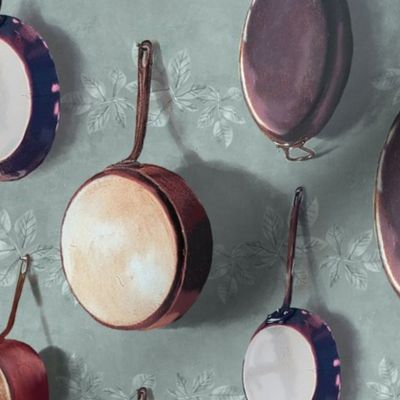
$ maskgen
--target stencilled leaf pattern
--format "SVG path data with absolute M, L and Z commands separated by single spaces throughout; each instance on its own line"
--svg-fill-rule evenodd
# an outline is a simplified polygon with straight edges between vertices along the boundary
M 400 68 L 388 68 L 382 75 L 373 80 L 372 84 L 377 90 L 384 91 L 396 90 L 395 94 L 392 101 L 394 106 L 400 102 L 400 88 L 399 90 L 400 82 Z
M 221 245 L 216 246 L 212 271 L 210 275 L 210 279 L 218 280 L 217 290 L 221 301 L 225 303 L 237 294 L 241 285 L 254 285 L 256 281 L 256 271 L 265 268 L 285 268 L 287 253 L 288 220 L 285 224 L 285 219 L 271 207 L 267 207 L 262 218 L 262 240 L 242 243 L 236 246 L 229 252 Z M 301 261 L 308 253 L 323 250 L 326 246 L 326 241 L 316 237 L 307 237 L 300 228 L 296 246 L 297 258 L 300 262 L 294 272 L 296 285 L 305 285 L 307 281 L 307 271 L 301 267 Z M 317 198 L 303 206 L 303 218 L 307 221 L 307 225 L 311 227 L 318 219 L 319 208 Z
M 0 259 L 1 263 L 0 272 L 0 286 L 9 286 L 15 283 L 18 274 L 21 258 L 28 254 L 32 257 L 32 266 L 36 272 L 40 272 L 51 266 L 59 261 L 58 255 L 58 251 L 51 246 L 45 246 L 37 243 L 37 221 L 33 211 L 29 210 L 16 219 L 13 225 L 9 214 L 4 208 L 0 212 Z
M 232 124 L 244 124 L 245 120 L 234 105 L 229 103 L 233 101 L 237 102 L 240 98 L 240 90 L 236 88 L 231 88 L 222 96 L 219 91 L 212 86 L 208 86 L 199 97 L 204 106 L 198 119 L 198 127 L 203 129 L 213 127 L 213 134 L 217 141 L 223 143 L 225 147 L 229 147 L 232 142 L 234 134 Z
M 229 252 L 221 245 L 216 246 L 215 253 L 215 266 L 210 275 L 210 280 L 218 279 L 218 284 L 217 288 L 219 297 L 223 303 L 225 303 L 237 294 L 239 289 L 239 285 L 254 285 L 255 283 L 254 269 L 257 268 L 257 263 L 253 261 L 254 255 L 250 254 L 247 243 L 242 243 L 235 247 Z
M 168 392 L 171 396 L 177 400 L 203 400 L 211 398 L 217 400 L 244 400 L 244 393 L 232 386 L 216 386 L 214 382 L 215 375 L 214 371 L 205 371 L 201 373 L 191 381 L 185 377 L 177 373 L 176 385 L 176 389 L 169 389 Z
M 383 400 L 400 400 L 400 388 L 399 371 L 393 362 L 388 360 L 384 357 L 379 364 L 378 368 L 378 372 L 381 382 L 368 382 L 367 385 L 374 394 L 376 399 Z
M 87 129 L 90 134 L 104 130 L 107 126 L 110 120 L 114 120 L 118 126 L 124 128 L 126 125 L 126 113 L 129 109 L 134 110 L 133 99 L 129 98 L 132 85 L 132 82 L 128 83 L 125 73 L 117 68 L 109 72 L 109 80 L 112 87 L 108 90 L 106 84 L 98 80 L 82 75 L 81 79 L 83 92 L 72 92 L 65 94 L 62 98 L 63 105 L 75 115 L 87 115 Z
M 79 357 L 75 354 L 72 354 L 68 360 L 68 368 L 70 376 L 67 377 L 63 376 L 57 377 L 58 382 L 65 388 L 65 392 L 69 395 L 68 400 L 103 400 L 103 397 L 101 396 L 103 379 L 103 375 L 89 371 L 88 365 Z
M 176 56 L 168 63 L 167 71 L 168 77 L 162 82 L 153 77 L 152 86 L 152 94 L 151 99 L 152 101 L 149 114 L 149 126 L 162 127 L 166 126 L 175 107 L 181 112 L 186 111 L 193 112 L 197 111 L 196 101 L 205 87 L 191 82 L 191 59 L 186 49 L 178 52 Z
M 148 389 L 155 389 L 155 376 L 151 374 L 142 373 L 137 375 L 133 377 L 131 387 L 128 393 L 119 388 L 114 389 L 110 388 L 105 389 L 105 393 L 110 395 L 111 399 L 120 400 L 136 400 L 137 396 L 137 390 L 142 387 L 146 387 Z
M 335 225 L 330 228 L 326 234 L 326 241 L 329 247 L 330 253 L 321 264 L 320 267 L 329 271 L 330 281 L 330 287 L 338 282 L 342 273 L 344 274 L 346 280 L 355 288 L 361 290 L 366 290 L 368 283 L 368 272 L 379 272 L 379 262 L 376 253 L 369 254 L 368 250 L 372 242 L 373 236 L 372 230 L 365 231 L 351 239 L 346 246 L 345 239 L 345 234 L 343 228 Z

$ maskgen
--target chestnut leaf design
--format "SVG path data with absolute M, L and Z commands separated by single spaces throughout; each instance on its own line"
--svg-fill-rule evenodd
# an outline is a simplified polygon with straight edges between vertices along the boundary
M 239 89 L 234 87 L 231 88 L 222 96 L 219 91 L 211 86 L 208 86 L 199 97 L 200 100 L 205 106 L 201 112 L 197 123 L 198 127 L 203 129 L 212 127 L 214 136 L 218 142 L 223 143 L 226 148 L 230 146 L 233 140 L 233 136 L 234 134 L 232 124 L 244 124 L 245 120 L 240 114 L 236 107 L 230 103 L 241 99 L 242 95 Z
M 32 258 L 32 267 L 37 273 L 46 270 L 48 266 L 59 261 L 59 254 L 57 250 L 51 246 L 47 246 L 37 243 L 37 221 L 32 209 L 22 214 L 13 225 L 8 211 L 3 208 L 0 212 L 0 260 L 2 264 L 0 271 L 0 286 L 9 286 L 15 283 L 18 274 L 17 272 L 20 264 L 20 260 L 24 255 L 29 254 Z
M 378 369 L 378 373 L 380 378 L 382 382 L 368 382 L 367 385 L 371 391 L 376 395 L 376 399 L 383 400 L 400 400 L 400 388 L 399 371 L 395 364 L 384 357 L 379 364 Z
M 214 379 L 215 375 L 214 371 L 204 371 L 192 380 L 191 381 L 180 374 L 177 374 L 176 385 L 176 389 L 169 389 L 168 392 L 170 396 L 177 400 L 204 400 L 208 399 L 219 400 L 244 400 L 244 393 L 232 386 L 215 386 Z
M 168 123 L 175 108 L 182 112 L 186 111 L 191 112 L 197 111 L 197 107 L 195 103 L 204 89 L 204 86 L 193 83 L 191 79 L 191 60 L 187 50 L 181 50 L 169 61 L 166 72 L 162 66 L 155 68 L 152 79 L 151 98 L 151 103 L 148 122 L 149 126 L 160 127 L 165 127 Z M 127 87 L 133 92 L 136 92 L 138 83 L 134 82 Z M 155 61 L 156 66 L 159 63 Z
M 394 106 L 400 102 L 400 90 L 398 89 L 400 82 L 400 68 L 388 68 L 384 73 L 375 79 L 372 83 L 374 87 L 378 90 L 383 91 L 388 91 L 396 89 L 396 92 L 393 98 L 392 102 Z
M 372 242 L 373 234 L 372 230 L 368 230 L 356 236 L 351 241 L 345 241 L 345 234 L 343 228 L 335 225 L 329 229 L 326 235 L 326 241 L 329 247 L 330 253 L 320 265 L 321 269 L 325 269 L 329 270 L 330 279 L 330 287 L 338 282 L 342 273 L 350 284 L 357 289 L 362 290 L 366 290 L 368 285 L 368 272 L 378 272 L 380 268 L 379 256 L 377 252 L 367 252 Z
M 137 400 L 137 390 L 141 388 L 141 387 L 145 387 L 149 389 L 154 389 L 156 384 L 154 375 L 142 373 L 137 375 L 133 377 L 131 385 L 130 391 L 127 393 L 120 388 L 115 389 L 109 388 L 105 389 L 105 393 L 110 395 L 111 399 L 118 400 Z
M 72 354 L 68 360 L 68 370 L 71 376 L 67 377 L 61 376 L 57 377 L 58 383 L 64 388 L 64 392 L 69 394 L 68 400 L 102 400 L 101 392 L 101 388 L 103 381 L 103 375 L 98 373 L 94 373 L 90 371 L 88 365 L 79 357 L 75 354 Z
M 258 271 L 263 269 L 280 268 L 284 270 L 286 262 L 287 250 L 288 221 L 273 209 L 268 207 L 263 215 L 262 226 L 262 240 L 241 243 L 233 248 L 231 252 L 227 252 L 223 245 L 216 246 L 213 268 L 209 279 L 219 280 L 217 291 L 220 298 L 224 304 L 238 293 L 241 284 L 254 285 L 256 281 Z M 325 249 L 326 245 L 325 241 L 316 237 L 309 237 L 300 223 L 296 247 L 297 258 L 301 262 L 309 252 Z M 304 205 L 302 214 L 309 227 L 313 226 L 319 216 L 319 202 L 315 199 Z M 304 285 L 307 281 L 307 271 L 299 265 L 294 272 L 296 285 Z
M 109 80 L 111 83 L 111 89 L 107 90 L 106 85 L 97 79 L 82 75 L 81 80 L 83 91 L 66 93 L 62 98 L 62 104 L 75 115 L 86 115 L 87 129 L 90 134 L 102 131 L 108 124 L 111 119 L 115 121 L 117 125 L 123 128 L 126 126 L 126 113 L 128 109 L 134 110 L 132 99 L 128 98 L 130 86 L 127 82 L 126 76 L 118 67 L 109 72 Z

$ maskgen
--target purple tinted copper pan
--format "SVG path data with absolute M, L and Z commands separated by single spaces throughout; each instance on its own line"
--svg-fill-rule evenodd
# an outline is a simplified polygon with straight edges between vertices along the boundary
M 380 251 L 384 266 L 390 281 L 397 293 L 400 295 L 400 215 L 399 211 L 400 199 L 399 171 L 400 159 L 400 113 L 396 118 L 385 143 L 380 158 L 376 182 L 375 199 L 375 221 Z
M 26 129 L 18 146 L 6 157 L 0 160 L 0 181 L 8 181 L 22 178 L 39 166 L 49 152 L 53 142 L 60 115 L 60 87 L 54 63 L 50 55 L 47 45 L 34 28 L 11 16 L 0 15 L 0 41 L 8 45 L 19 58 L 23 64 L 29 85 L 30 93 L 30 111 Z M 5 134 L 0 131 L 0 135 Z
M 288 159 L 290 147 L 301 147 L 308 140 L 319 133 L 331 117 L 343 93 L 348 77 L 351 64 L 353 44 L 349 9 L 345 0 L 253 0 L 245 22 L 241 45 L 240 66 L 243 89 L 248 106 L 255 120 L 262 131 L 280 147 L 287 151 Z M 309 155 L 301 159 L 309 158 L 313 155 L 312 150 Z
M 286 288 L 285 298 L 281 308 L 268 316 L 256 331 L 251 340 L 246 354 L 243 366 L 243 382 L 246 395 L 249 400 L 260 400 L 269 398 L 279 400 L 336 400 L 340 397 L 341 383 L 341 365 L 336 344 L 330 328 L 320 317 L 305 310 L 291 307 L 293 284 L 293 266 L 296 244 L 297 224 L 302 195 L 302 188 L 297 188 L 291 215 L 291 220 L 289 236 Z M 304 348 L 299 352 L 293 351 L 296 345 L 298 349 Z

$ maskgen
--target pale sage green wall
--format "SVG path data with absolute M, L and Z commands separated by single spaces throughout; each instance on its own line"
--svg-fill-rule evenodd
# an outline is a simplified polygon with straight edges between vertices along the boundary
M 388 283 L 377 254 L 373 230 L 372 197 L 378 156 L 391 122 L 400 107 L 400 2 L 396 0 L 350 0 L 355 43 L 354 59 L 349 83 L 334 117 L 319 137 L 309 143 L 320 153 L 316 160 L 295 164 L 286 162 L 280 152 L 258 131 L 243 102 L 238 77 L 238 49 L 241 30 L 249 0 L 4 0 L 3 13 L 14 15 L 35 26 L 47 40 L 59 70 L 64 102 L 60 128 L 52 151 L 41 167 L 21 182 L 0 184 L 1 247 L 8 250 L 10 241 L 26 244 L 20 251 L 34 252 L 43 305 L 40 311 L 28 286 L 24 293 L 13 337 L 29 342 L 47 359 L 54 400 L 127 399 L 143 381 L 154 388 L 155 399 L 241 400 L 241 363 L 250 335 L 267 314 L 281 303 L 283 287 L 283 261 L 288 213 L 294 188 L 301 183 L 307 188 L 309 231 L 300 243 L 294 304 L 320 314 L 334 329 L 343 363 L 343 400 L 400 399 L 400 379 L 396 368 L 400 366 L 400 302 Z M 212 274 L 199 301 L 183 319 L 166 329 L 149 332 L 117 332 L 98 325 L 72 300 L 60 269 L 58 250 L 60 222 L 69 197 L 85 179 L 128 154 L 132 141 L 134 113 L 126 104 L 133 104 L 135 88 L 134 43 L 144 39 L 157 40 L 162 50 L 157 52 L 155 94 L 151 106 L 151 124 L 142 158 L 179 172 L 203 201 L 212 222 L 216 248 Z M 9 307 L 16 268 L 7 269 L 18 254 L 10 249 L 0 261 L 1 283 L 0 308 L 3 319 Z M 165 95 L 168 85 L 175 95 L 175 101 Z M 113 108 L 107 108 L 104 102 L 114 100 Z M 214 112 L 219 103 L 220 113 Z

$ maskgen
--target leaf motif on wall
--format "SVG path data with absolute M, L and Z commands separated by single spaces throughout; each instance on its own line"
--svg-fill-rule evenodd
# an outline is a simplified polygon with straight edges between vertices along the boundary
M 9 213 L 4 208 L 0 213 L 0 285 L 5 286 L 10 286 L 16 281 L 18 274 L 18 270 L 21 262 L 21 258 L 27 254 L 31 255 L 32 261 L 32 268 L 37 272 L 41 272 L 59 261 L 58 257 L 58 251 L 51 246 L 37 243 L 37 232 L 38 230 L 36 217 L 32 210 L 27 211 L 17 218 L 13 226 Z
M 169 389 L 168 392 L 172 397 L 178 400 L 205 400 L 209 399 L 222 400 L 244 400 L 243 392 L 232 386 L 225 385 L 216 387 L 214 380 L 215 380 L 215 373 L 212 371 L 205 371 L 201 373 L 190 382 L 187 378 L 179 374 L 177 376 L 176 385 L 176 389 Z
M 66 93 L 62 98 L 62 102 L 66 109 L 77 115 L 86 115 L 86 121 L 88 133 L 91 134 L 104 130 L 108 125 L 110 121 L 114 121 L 115 124 L 123 128 L 126 127 L 127 111 L 134 109 L 133 100 L 128 97 L 124 96 L 123 92 L 129 95 L 135 82 L 127 82 L 126 74 L 117 67 L 109 72 L 108 76 L 111 86 L 110 90 L 107 90 L 107 85 L 100 81 L 85 75 L 81 76 L 82 86 L 82 91 Z
M 229 147 L 233 140 L 234 131 L 233 130 L 232 124 L 244 124 L 245 120 L 234 105 L 230 104 L 230 102 L 239 100 L 242 96 L 239 96 L 240 90 L 236 88 L 230 88 L 225 94 L 221 96 L 220 92 L 212 86 L 208 86 L 199 96 L 200 101 L 205 105 L 199 116 L 197 124 L 198 127 L 204 129 L 213 126 L 213 134 L 217 141 L 223 143 L 225 147 Z
M 373 392 L 377 399 L 386 400 L 400 400 L 400 394 L 399 387 L 400 385 L 398 368 L 393 363 L 385 358 L 379 363 L 378 372 L 379 376 L 382 380 L 382 382 L 367 382 L 368 388 Z
M 61 376 L 57 377 L 57 381 L 65 388 L 65 392 L 69 394 L 68 400 L 102 400 L 101 392 L 101 388 L 103 381 L 103 375 L 89 371 L 88 365 L 79 357 L 75 353 L 68 357 L 68 369 L 70 376 Z
M 355 288 L 361 290 L 366 290 L 368 285 L 368 272 L 377 272 L 381 269 L 378 267 L 379 261 L 375 251 L 369 249 L 371 246 L 373 235 L 372 229 L 360 233 L 348 241 L 348 245 L 345 245 L 345 234 L 343 228 L 336 226 L 332 226 L 327 232 L 326 237 L 326 241 L 328 245 L 329 253 L 320 265 L 321 269 L 325 269 L 329 271 L 329 275 L 330 287 L 338 282 L 343 271 L 346 280 Z
M 145 386 L 148 389 L 155 389 L 155 376 L 151 374 L 142 373 L 133 377 L 131 385 L 129 392 L 125 392 L 122 388 L 107 388 L 103 391 L 110 395 L 111 399 L 120 400 L 136 400 L 137 396 L 137 390 Z

